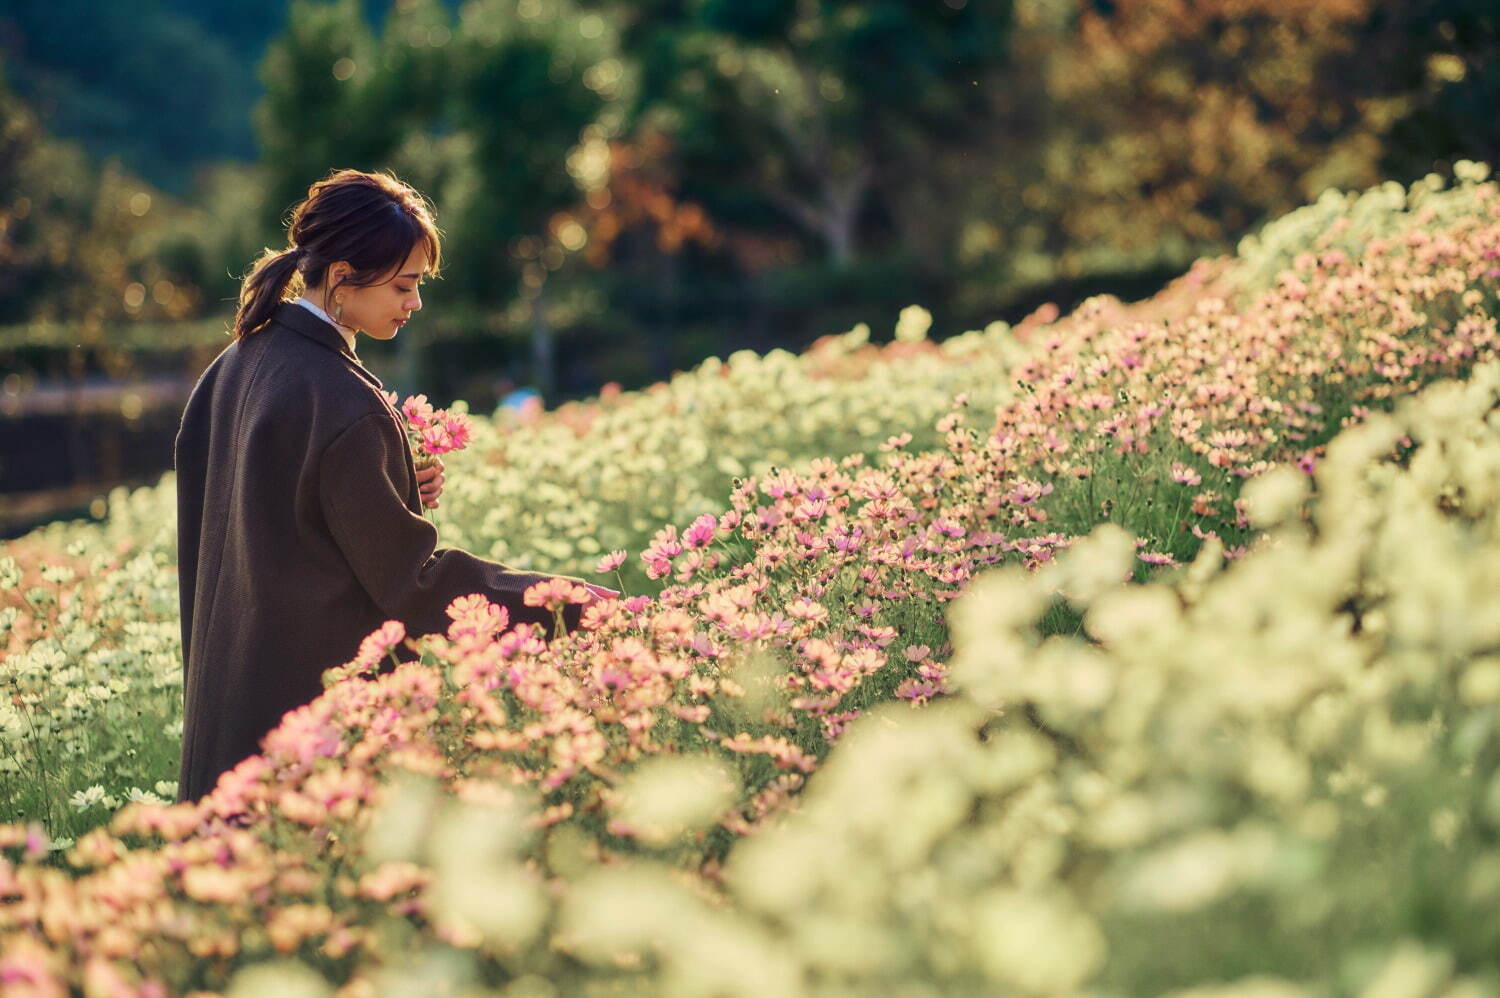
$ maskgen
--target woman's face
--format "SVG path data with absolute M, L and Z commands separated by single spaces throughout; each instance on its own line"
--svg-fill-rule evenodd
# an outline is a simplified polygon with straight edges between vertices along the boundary
M 327 309 L 333 315 L 341 296 L 342 310 L 340 321 L 379 340 L 393 339 L 410 315 L 421 308 L 420 284 L 426 273 L 428 258 L 424 247 L 419 243 L 393 275 L 381 282 L 361 287 L 347 283 L 337 287 L 338 280 L 352 271 L 343 260 L 330 265 L 327 282 L 333 288 Z

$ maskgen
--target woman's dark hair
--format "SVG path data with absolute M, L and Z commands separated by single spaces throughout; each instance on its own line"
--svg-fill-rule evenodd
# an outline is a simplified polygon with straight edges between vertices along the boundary
M 268 320 L 277 305 L 301 289 L 321 284 L 329 263 L 346 260 L 354 270 L 340 282 L 364 287 L 392 277 L 420 241 L 428 256 L 428 274 L 436 276 L 440 265 L 440 239 L 430 204 L 421 194 L 389 173 L 340 169 L 311 185 L 307 197 L 293 208 L 288 228 L 289 247 L 281 251 L 267 249 L 243 278 L 233 332 L 236 341 L 254 332 Z

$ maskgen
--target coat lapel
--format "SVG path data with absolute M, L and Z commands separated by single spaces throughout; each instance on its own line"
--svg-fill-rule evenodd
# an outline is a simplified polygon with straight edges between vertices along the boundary
M 381 380 L 366 368 L 350 350 L 341 333 L 332 325 L 302 306 L 291 302 L 281 302 L 271 316 L 274 321 L 286 326 L 341 355 L 355 372 L 373 387 L 404 440 L 408 437 L 409 424 L 405 414 L 385 392 Z M 407 503 L 416 515 L 422 515 L 414 463 L 409 440 L 406 454 L 411 483 Z
M 355 372 L 377 389 L 383 389 L 383 385 L 379 378 L 367 369 L 350 349 L 340 332 L 333 326 L 302 306 L 291 302 L 279 303 L 272 315 L 272 320 L 288 327 L 339 354 L 346 359 Z

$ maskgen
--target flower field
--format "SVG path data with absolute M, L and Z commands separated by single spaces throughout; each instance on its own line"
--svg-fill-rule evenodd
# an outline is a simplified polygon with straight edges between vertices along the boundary
M 1482 166 L 1461 163 L 1457 178 L 1325 199 L 1247 239 L 1236 259 L 1201 262 L 1156 298 L 1133 305 L 1096 297 L 1075 311 L 930 341 L 926 313 L 908 309 L 888 345 L 857 328 L 796 355 L 717 358 L 652 389 L 539 412 L 472 418 L 469 446 L 449 456 L 440 541 L 535 569 L 600 575 L 627 595 L 586 609 L 579 630 L 548 643 L 479 597 L 455 602 L 446 634 L 415 637 L 393 622 L 324 674 L 324 695 L 288 717 L 202 804 L 165 805 L 175 792 L 181 698 L 172 484 L 114 494 L 103 522 L 57 523 L 8 545 L 0 566 L 0 747 L 0 982 L 39 994 L 683 993 L 1500 994 L 1500 613 L 1500 364 L 1500 191 Z M 421 660 L 377 673 L 391 648 L 408 640 Z M 538 605 L 577 598 L 563 585 L 536 589 Z

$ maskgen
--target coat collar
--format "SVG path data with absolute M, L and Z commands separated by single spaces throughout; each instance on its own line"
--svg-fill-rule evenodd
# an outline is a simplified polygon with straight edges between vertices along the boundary
M 380 379 L 366 368 L 352 351 L 340 332 L 332 325 L 302 306 L 290 301 L 279 303 L 272 314 L 272 320 L 288 327 L 339 354 L 351 365 L 358 374 L 378 389 L 384 387 Z

